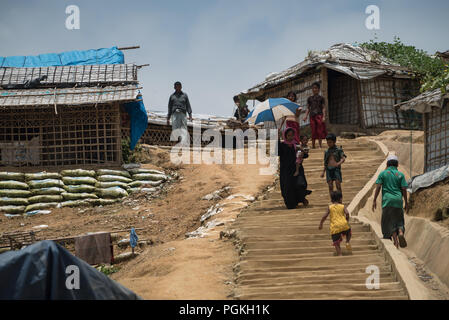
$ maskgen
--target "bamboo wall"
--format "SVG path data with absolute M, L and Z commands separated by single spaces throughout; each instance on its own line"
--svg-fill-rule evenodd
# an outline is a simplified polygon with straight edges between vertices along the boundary
M 90 165 L 121 165 L 121 157 L 120 115 L 118 103 L 106 104 L 59 107 L 56 115 L 53 107 L 22 107 L 14 109 L 9 108 L 0 110 L 0 166 L 32 166 L 55 167 Z
M 435 108 L 429 113 L 425 114 L 425 171 L 428 172 L 449 164 L 449 107 L 446 102 L 446 106 L 442 108 Z

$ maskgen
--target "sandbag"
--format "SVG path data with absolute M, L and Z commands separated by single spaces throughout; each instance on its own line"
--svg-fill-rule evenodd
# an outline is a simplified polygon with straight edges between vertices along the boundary
M 138 173 L 140 174 L 135 174 L 131 177 L 133 177 L 133 180 L 156 181 L 163 180 L 164 182 L 167 178 L 166 175 L 161 174 L 145 173 Z
M 12 180 L 24 182 L 25 180 L 24 173 L 10 172 L 0 172 L 0 180 Z
M 48 173 L 44 171 L 45 172 L 33 173 L 26 173 L 25 176 L 25 181 L 35 180 L 54 179 L 61 179 L 61 175 L 58 173 Z
M 69 193 L 91 193 L 95 192 L 96 188 L 94 186 L 81 184 L 82 185 L 68 185 L 64 186 L 64 190 Z
M 31 194 L 31 192 L 27 190 L 8 189 L 0 189 L 0 197 L 19 198 L 26 198 L 30 196 Z
M 56 202 L 52 202 L 48 203 L 36 203 L 28 205 L 25 209 L 26 212 L 37 210 L 47 209 L 50 208 L 54 208 L 58 206 L 58 203 Z
M 7 180 L 3 181 L 0 181 L 0 189 L 15 189 L 26 190 L 30 187 L 26 183 L 13 180 Z
M 157 186 L 161 184 L 162 184 L 163 181 L 162 180 L 156 181 L 146 181 L 136 180 L 138 181 L 134 181 L 128 184 L 129 187 L 134 188 L 138 188 L 146 186 Z
M 7 206 L 0 206 L 0 212 L 8 214 L 20 214 L 24 212 L 26 207 L 24 206 L 19 206 L 9 205 Z
M 57 179 L 46 179 L 42 180 L 32 180 L 28 181 L 28 185 L 33 189 L 38 189 L 54 187 L 63 187 L 63 185 L 64 185 L 62 181 Z
M 60 206 L 63 207 L 75 207 L 85 206 L 89 206 L 93 205 L 89 202 L 85 200 L 69 200 L 71 201 L 67 201 L 61 202 Z
M 99 197 L 106 198 L 120 198 L 128 196 L 128 192 L 125 190 L 119 187 L 112 187 L 110 188 L 100 188 L 96 190 L 96 192 Z
M 133 194 L 134 193 L 152 193 L 157 191 L 159 189 L 153 188 L 130 188 L 129 193 Z
M 117 181 L 125 183 L 129 183 L 132 182 L 132 179 L 121 176 L 111 175 L 103 175 L 98 177 L 98 180 L 104 182 L 113 182 Z
M 95 178 L 87 176 L 79 177 L 74 177 L 64 176 L 62 179 L 65 185 L 80 185 L 82 184 L 93 185 L 98 181 Z
M 120 199 L 88 199 L 84 201 L 86 201 L 92 205 L 96 206 L 100 206 L 100 205 L 104 206 L 105 205 L 109 205 L 114 204 L 120 202 Z
M 121 170 L 120 170 L 100 169 L 98 170 L 97 171 L 97 176 L 106 175 L 122 176 L 127 178 L 131 178 L 131 176 L 129 172 Z
M 29 204 L 28 199 L 24 198 L 17 198 L 1 197 L 0 200 L 0 206 L 14 205 L 19 206 L 25 206 Z
M 91 177 L 95 178 L 96 176 L 96 174 L 94 170 L 75 169 L 73 170 L 63 170 L 60 172 L 62 176 L 75 177 Z
M 144 173 L 159 174 L 165 175 L 165 173 L 161 171 L 153 169 L 142 169 L 138 168 L 136 169 L 130 169 L 129 171 L 132 175 Z
M 97 199 L 98 197 L 97 195 L 89 193 L 66 193 L 66 192 L 61 194 L 64 200 L 68 201 L 69 200 L 75 200 L 92 199 Z
M 57 187 L 48 187 L 50 188 L 33 189 L 32 188 L 31 193 L 33 196 L 42 195 L 58 195 L 65 191 L 63 188 Z
M 104 182 L 98 181 L 95 186 L 98 188 L 107 188 L 114 187 L 118 186 L 126 190 L 127 189 L 129 189 L 129 185 L 123 182 L 118 181 L 108 182 Z
M 28 200 L 30 204 L 37 203 L 57 202 L 59 202 L 63 200 L 63 197 L 60 195 L 37 195 L 29 198 L 28 199 Z
M 129 163 L 127 164 L 123 164 L 122 167 L 123 168 L 126 170 L 134 169 L 136 168 L 140 168 L 141 166 L 141 164 L 139 163 Z

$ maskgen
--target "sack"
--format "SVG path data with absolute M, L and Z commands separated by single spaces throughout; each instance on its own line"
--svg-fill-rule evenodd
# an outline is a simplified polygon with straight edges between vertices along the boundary
M 78 200 L 91 199 L 95 199 L 99 198 L 94 194 L 86 193 L 63 193 L 61 194 L 64 199 L 64 200 L 68 201 L 69 200 Z
M 40 173 L 35 173 L 25 174 L 25 181 L 35 180 L 54 179 L 61 179 L 61 175 L 59 173 L 55 173 L 39 172 Z
M 115 187 L 117 186 L 122 188 L 126 190 L 129 189 L 129 185 L 123 182 L 118 181 L 108 182 L 100 182 L 102 181 L 95 183 L 95 187 L 100 188 L 106 188 Z
M 22 181 L 22 183 L 25 179 L 24 178 L 24 173 L 8 172 L 0 172 L 0 180 L 11 180 Z
M 85 200 L 72 200 L 68 201 L 65 201 L 60 204 L 61 207 L 75 207 L 85 206 L 89 206 L 93 205 L 89 202 Z
M 120 181 L 118 182 L 128 183 L 132 182 L 132 179 L 121 176 L 111 175 L 103 175 L 98 177 L 98 181 L 107 182 L 113 182 Z
M 160 180 L 164 181 L 168 178 L 165 175 L 161 174 L 143 173 L 139 173 L 141 174 L 134 174 L 133 176 L 133 180 L 139 180 L 150 181 L 148 180 L 155 181 L 160 181 Z
M 27 183 L 22 182 L 10 180 L 6 180 L 8 181 L 0 181 L 0 189 L 16 189 L 27 190 L 29 187 Z
M 93 179 L 96 175 L 95 171 L 93 170 L 86 170 L 80 169 L 77 169 L 73 170 L 62 170 L 61 173 L 62 176 L 77 177 L 93 177 Z
M 163 181 L 161 180 L 157 181 L 134 181 L 129 184 L 129 187 L 134 188 L 138 188 L 146 186 L 150 186 L 152 187 L 160 185 Z
M 48 188 L 37 189 L 33 189 L 32 188 L 31 193 L 33 196 L 42 195 L 60 195 L 65 190 L 59 187 L 50 187 Z
M 96 188 L 94 186 L 81 184 L 82 185 L 70 185 L 64 186 L 64 190 L 69 193 L 91 193 L 95 192 Z
M 25 206 L 29 204 L 28 199 L 24 198 L 15 198 L 1 197 L 0 200 L 0 206 L 14 205 L 19 206 Z
M 0 197 L 19 198 L 26 198 L 30 196 L 31 194 L 31 192 L 27 190 L 6 189 L 5 189 L 0 189 Z
M 118 198 L 122 198 L 128 196 L 128 192 L 125 190 L 119 187 L 110 187 L 112 188 L 99 189 L 98 188 L 96 192 L 99 197 L 106 198 L 111 198 L 113 199 Z
M 27 212 L 37 210 L 47 209 L 50 208 L 54 208 L 58 206 L 58 203 L 56 202 L 52 202 L 50 203 L 38 203 L 32 204 L 27 206 L 25 210 Z
M 72 177 L 64 176 L 62 179 L 65 185 L 80 185 L 84 184 L 91 185 L 96 185 L 94 184 L 98 181 L 95 178 L 87 176 L 81 177 Z
M 20 214 L 24 212 L 25 210 L 25 206 L 19 206 L 9 205 L 7 206 L 0 206 L 0 212 L 8 214 Z
M 33 189 L 37 189 L 55 187 L 63 187 L 63 185 L 64 185 L 62 181 L 57 179 L 46 179 L 42 180 L 32 180 L 28 182 L 28 185 Z
M 144 169 L 137 168 L 133 169 L 130 169 L 129 172 L 134 175 L 136 174 L 147 173 L 158 174 L 165 175 L 165 173 L 161 171 L 153 169 Z
M 37 195 L 29 198 L 28 199 L 28 200 L 30 204 L 37 203 L 59 202 L 62 200 L 62 196 L 60 195 Z
M 101 169 L 97 170 L 97 176 L 108 175 L 118 176 L 122 176 L 127 178 L 131 178 L 131 176 L 129 172 L 121 170 L 120 170 Z

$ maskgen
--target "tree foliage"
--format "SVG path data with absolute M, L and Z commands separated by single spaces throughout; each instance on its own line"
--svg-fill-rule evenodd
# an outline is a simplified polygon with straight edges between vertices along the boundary
M 393 43 L 376 41 L 377 39 L 368 42 L 360 43 L 359 45 L 364 48 L 376 51 L 383 56 L 390 59 L 402 66 L 409 68 L 420 82 L 421 86 L 421 92 L 440 88 L 443 93 L 446 92 L 446 86 L 449 85 L 449 65 L 444 61 L 438 57 L 431 56 L 423 50 L 415 48 L 414 46 L 406 45 L 401 41 L 399 37 L 394 37 Z

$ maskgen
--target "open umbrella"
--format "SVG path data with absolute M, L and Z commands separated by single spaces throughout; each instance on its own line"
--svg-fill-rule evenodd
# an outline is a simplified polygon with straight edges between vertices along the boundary
M 256 124 L 267 121 L 273 121 L 275 122 L 285 116 L 294 115 L 299 105 L 285 98 L 270 98 L 257 105 L 249 114 L 245 121 L 251 124 Z

